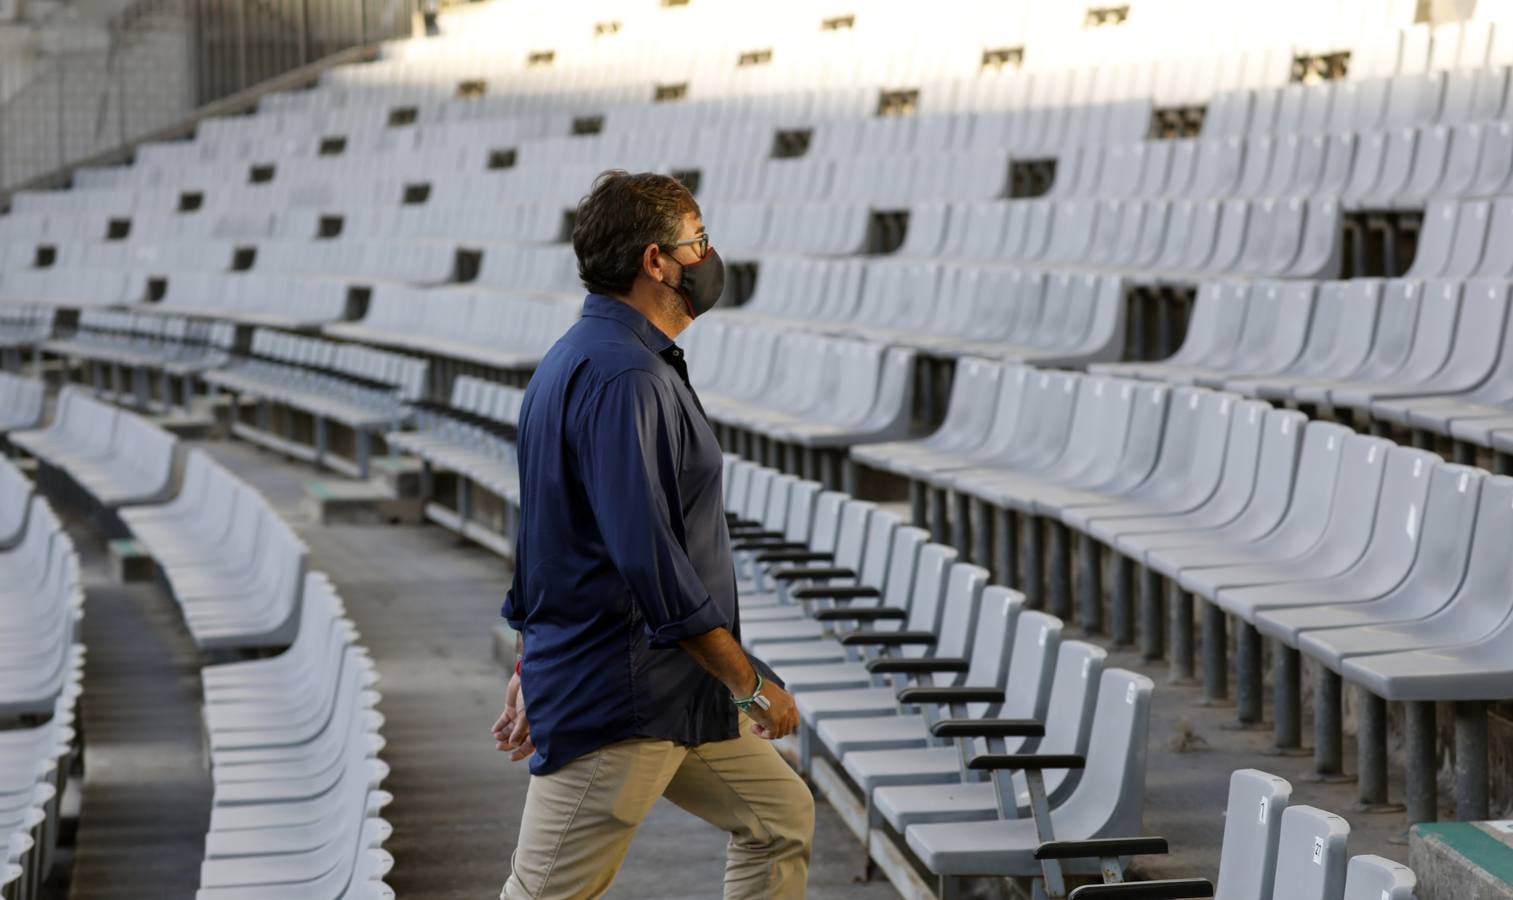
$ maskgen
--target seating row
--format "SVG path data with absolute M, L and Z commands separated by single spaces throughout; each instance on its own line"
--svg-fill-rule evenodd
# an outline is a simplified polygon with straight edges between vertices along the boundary
M 732 446 L 738 438 L 749 445 L 755 435 L 784 446 L 807 471 L 831 484 L 838 484 L 840 455 L 852 444 L 893 439 L 908 433 L 913 409 L 913 350 L 863 341 L 792 332 L 718 318 L 689 329 L 684 344 L 690 364 L 689 378 L 699 392 L 705 412 L 723 435 L 722 446 Z
M 771 257 L 761 260 L 757 287 L 750 300 L 737 310 L 716 312 L 709 321 L 728 327 L 751 325 L 818 331 L 904 346 L 935 356 L 981 355 L 1048 366 L 1076 367 L 1120 358 L 1124 348 L 1125 285 L 1119 277 L 971 264 L 944 264 L 923 260 L 823 261 L 796 257 Z
M 149 553 L 182 613 L 196 646 L 207 651 L 238 651 L 287 646 L 295 637 L 299 625 L 307 555 L 304 544 L 258 492 L 197 448 L 184 452 L 182 483 L 177 493 L 169 502 L 120 510 L 120 518 L 134 540 Z
M 381 881 L 394 861 L 381 847 L 393 830 L 379 812 L 393 798 L 379 787 L 389 770 L 378 756 L 383 747 L 375 670 L 332 584 L 321 572 L 304 574 L 297 635 L 288 650 L 278 656 L 207 666 L 202 671 L 205 727 L 214 791 L 197 900 L 238 900 L 242 898 L 392 898 L 395 892 Z
M 1359 741 L 1363 798 L 1377 803 L 1386 793 L 1386 701 L 1407 702 L 1411 752 L 1407 777 L 1409 822 L 1436 820 L 1433 701 L 1457 702 L 1457 717 L 1484 722 L 1485 702 L 1507 698 L 1510 673 L 1494 659 L 1509 639 L 1506 596 L 1487 586 L 1509 577 L 1502 554 L 1477 555 L 1474 544 L 1502 533 L 1511 480 L 1443 462 L 1436 456 L 1223 392 L 964 362 L 945 426 L 922 441 L 853 448 L 852 460 L 910 481 L 914 517 L 994 569 L 1054 613 L 1071 615 L 1074 535 L 1080 560 L 1077 606 L 1084 628 L 1103 630 L 1105 553 L 1115 569 L 1110 603 L 1115 640 L 1135 638 L 1135 584 L 1139 584 L 1141 645 L 1150 659 L 1166 654 L 1180 675 L 1194 671 L 1194 598 L 1204 600 L 1202 639 L 1204 685 L 1214 700 L 1228 695 L 1228 618 L 1236 621 L 1237 716 L 1248 725 L 1261 721 L 1263 635 L 1273 640 L 1276 740 L 1284 749 L 1301 745 L 1301 663 L 1304 655 L 1320 667 L 1315 755 L 1321 773 L 1341 771 L 1341 679 L 1359 686 L 1366 709 Z M 1459 730 L 1456 815 L 1468 819 L 1486 815 L 1486 745 L 1473 727 Z
M 366 479 L 374 439 L 406 422 L 411 414 L 407 403 L 423 398 L 427 389 L 429 363 L 412 357 L 366 347 L 260 329 L 254 330 L 249 355 L 236 358 L 226 367 L 205 372 L 202 377 L 213 393 L 223 392 L 233 397 L 233 430 L 237 435 Z M 307 442 L 297 442 L 295 432 L 285 427 L 286 437 L 276 437 L 273 420 L 275 409 L 305 413 L 312 420 Z M 333 424 L 351 432 L 351 460 L 333 451 L 331 428 Z M 254 418 L 249 423 L 241 419 L 242 399 L 257 401 Z
M 0 460 L 0 619 L 0 896 L 8 900 L 37 900 L 52 867 L 59 838 L 63 792 L 79 751 L 74 723 L 82 687 L 84 648 L 79 642 L 84 596 L 79 560 L 73 542 L 49 504 L 11 462 Z
M 122 508 L 164 502 L 172 493 L 177 439 L 169 432 L 143 418 L 96 399 L 80 388 L 68 387 L 59 396 L 53 420 L 45 427 L 10 432 L 10 444 L 65 474 L 107 509 L 118 513 Z
M 456 532 L 476 540 L 504 556 L 513 558 L 516 516 L 521 498 L 514 437 L 524 391 L 468 376 L 458 376 L 453 382 L 450 400 L 447 404 L 415 403 L 414 430 L 389 432 L 384 439 L 391 452 L 413 455 L 422 461 L 420 493 L 428 518 Z M 456 480 L 450 498 L 436 483 L 444 477 Z
M 109 391 L 117 402 L 135 405 L 139 410 L 155 407 L 167 410 L 179 406 L 188 410 L 195 395 L 198 374 L 226 364 L 236 343 L 236 324 L 165 315 L 88 308 L 81 310 L 73 333 L 41 342 L 40 350 L 86 368 L 86 382 L 101 394 Z
M 887 868 L 885 821 L 942 883 L 940 896 L 951 897 L 961 876 L 1041 877 L 1034 848 L 1052 836 L 1080 840 L 1140 830 L 1151 681 L 1133 673 L 1102 668 L 1104 652 L 1087 644 L 1060 641 L 1061 623 L 1049 615 L 1023 610 L 1023 596 L 1002 587 L 985 587 L 987 570 L 955 560 L 957 553 L 883 510 L 788 476 L 732 460 L 726 486 L 741 582 L 742 642 L 796 694 L 803 724 L 799 744 L 800 764 L 840 809 L 874 857 Z M 834 773 L 833 763 L 845 769 L 864 794 L 860 802 Z M 1046 873 L 1051 896 L 1065 896 L 1058 874 Z M 1025 761 L 1038 759 L 1053 763 L 1049 773 Z M 888 867 L 890 877 L 905 878 L 904 871 Z
M 166 289 L 154 306 L 172 314 L 225 319 L 249 325 L 295 329 L 316 327 L 327 322 L 349 318 L 351 287 L 348 280 L 339 278 L 302 277 L 288 274 L 241 272 L 236 273 L 179 271 L 167 279 Z M 130 302 L 128 298 L 111 302 Z
M 1092 371 L 1224 388 L 1250 396 L 1329 410 L 1365 423 L 1370 421 L 1505 456 L 1513 453 L 1513 346 L 1507 346 L 1508 281 L 1498 277 L 1462 281 L 1452 278 L 1379 280 L 1369 279 L 1306 285 L 1214 283 L 1200 289 L 1186 340 L 1174 356 L 1161 363 L 1094 365 Z M 1461 452 L 1462 461 L 1469 461 L 1475 453 Z M 1468 245 L 1456 245 L 1458 256 Z

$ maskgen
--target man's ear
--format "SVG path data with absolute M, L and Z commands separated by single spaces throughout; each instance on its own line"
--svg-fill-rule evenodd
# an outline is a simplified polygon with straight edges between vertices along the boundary
M 663 266 L 662 253 L 659 246 L 653 243 L 646 246 L 643 251 L 642 270 L 652 280 L 659 283 L 663 282 L 662 272 Z

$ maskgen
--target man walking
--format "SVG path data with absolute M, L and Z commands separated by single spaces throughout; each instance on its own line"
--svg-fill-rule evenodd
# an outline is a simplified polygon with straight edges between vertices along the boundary
M 522 509 L 513 581 L 503 613 L 519 635 L 520 659 L 493 735 L 499 749 L 529 760 L 532 776 L 504 900 L 600 897 L 609 889 L 641 821 L 661 796 L 731 834 L 724 883 L 725 898 L 803 898 L 815 815 L 810 791 L 770 744 L 799 725 L 792 697 L 753 663 L 740 646 L 736 582 L 722 500 L 722 453 L 687 377 L 686 363 L 673 339 L 720 298 L 724 265 L 711 245 L 693 196 L 670 176 L 609 171 L 601 175 L 579 205 L 572 237 L 581 280 L 589 291 L 580 320 L 546 353 L 526 392 L 517 435 Z

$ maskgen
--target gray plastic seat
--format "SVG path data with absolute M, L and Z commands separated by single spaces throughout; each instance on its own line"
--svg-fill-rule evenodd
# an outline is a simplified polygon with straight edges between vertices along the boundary
M 1282 813 L 1273 883 L 1273 900 L 1337 900 L 1344 890 L 1347 862 L 1347 843 L 1351 826 L 1343 818 L 1309 806 L 1291 805 Z
M 1398 449 L 1385 440 L 1354 435 L 1344 441 L 1334 496 L 1330 499 L 1328 516 L 1317 533 L 1317 539 L 1300 552 L 1282 553 L 1279 545 L 1256 553 L 1254 559 L 1241 563 L 1190 566 L 1184 569 L 1179 581 L 1183 589 L 1223 606 L 1223 590 L 1229 588 L 1333 577 L 1356 564 L 1368 547 L 1382 494 L 1384 471 Z
M 1043 738 L 954 738 L 954 745 L 931 748 L 928 754 L 907 755 L 870 751 L 851 753 L 844 760 L 846 770 L 853 780 L 870 790 L 869 800 L 878 817 L 902 834 L 910 825 L 943 822 L 989 821 L 1011 811 L 1014 818 L 1030 815 L 1029 789 L 1023 773 L 1012 773 L 1015 809 L 1009 810 L 994 784 L 966 766 L 978 752 L 1086 753 L 1105 659 L 1105 652 L 1081 641 L 1062 642 L 1055 658 L 1055 675 L 1047 678 L 1051 691 L 1043 717 Z M 1064 802 L 1081 778 L 1081 771 L 1053 768 L 1045 773 L 1046 802 L 1053 808 Z M 1016 683 L 1012 672 L 1008 683 L 1011 697 Z M 1003 719 L 1016 719 L 1005 709 L 998 714 Z
M 1321 630 L 1347 629 L 1360 626 L 1419 620 L 1443 607 L 1455 593 L 1466 573 L 1477 517 L 1495 518 L 1501 511 L 1478 505 L 1487 476 L 1465 467 L 1438 464 L 1430 474 L 1430 484 L 1421 521 L 1416 527 L 1422 531 L 1407 574 L 1394 586 L 1380 594 L 1367 590 L 1347 594 L 1324 585 L 1297 585 L 1288 597 L 1299 601 L 1295 606 L 1266 608 L 1257 614 L 1253 623 L 1262 634 L 1297 648 L 1300 635 Z
M 1399 364 L 1393 371 L 1368 379 L 1361 378 L 1359 371 L 1352 378 L 1310 385 L 1295 394 L 1302 401 L 1352 409 L 1368 408 L 1379 393 L 1399 389 L 1412 392 L 1412 387 L 1428 381 L 1445 368 L 1460 331 L 1462 282 L 1442 280 L 1422 284 L 1423 297 L 1418 306 L 1417 322 L 1411 333 L 1411 343 Z M 1408 289 L 1414 282 L 1394 282 Z M 1369 374 L 1376 376 L 1377 370 L 1373 367 Z
M 1221 481 L 1207 502 L 1192 511 L 1178 515 L 1140 517 L 1117 520 L 1118 529 L 1111 546 L 1140 564 L 1144 564 L 1147 551 L 1187 540 L 1189 534 L 1201 537 L 1227 534 L 1241 523 L 1248 507 L 1271 485 L 1290 483 L 1300 435 L 1307 418 L 1295 411 L 1274 410 L 1256 400 L 1240 403 L 1232 416 Z
M 1277 375 L 1237 378 L 1224 381 L 1223 389 L 1237 393 L 1268 400 L 1286 400 L 1291 398 L 1294 386 L 1317 379 L 1346 377 L 1366 363 L 1376 336 L 1383 284 L 1377 279 L 1353 279 L 1347 282 L 1324 283 L 1320 288 L 1314 316 L 1304 348 L 1291 366 Z
M 1503 342 L 1503 332 L 1508 310 L 1508 285 L 1504 282 L 1480 279 L 1465 283 L 1454 340 L 1444 365 L 1427 378 L 1413 381 L 1397 380 L 1381 386 L 1332 392 L 1332 401 L 1338 407 L 1368 409 L 1375 415 L 1391 421 L 1406 421 L 1411 404 L 1383 403 L 1394 399 L 1466 392 L 1479 386 L 1492 375 L 1497 365 Z
M 1349 558 L 1356 546 L 1344 546 L 1329 560 L 1320 559 L 1316 569 L 1300 558 L 1285 566 L 1282 580 L 1220 589 L 1214 600 L 1220 608 L 1251 623 L 1260 612 L 1276 608 L 1308 605 L 1321 597 L 1366 600 L 1382 596 L 1400 585 L 1409 574 L 1423 531 L 1426 500 L 1439 461 L 1428 452 L 1396 447 L 1389 450 L 1375 510 L 1341 507 L 1341 513 L 1371 520 L 1366 543 L 1353 560 Z
M 970 875 L 1036 877 L 1042 872 L 1033 852 L 1043 839 L 1080 840 L 1138 834 L 1143 804 L 1151 680 L 1135 673 L 1113 669 L 1102 673 L 1084 773 L 1076 788 L 1061 806 L 1050 812 L 1050 822 L 1038 823 L 1029 818 L 980 822 L 910 825 L 905 832 L 906 843 L 929 871 L 945 878 Z M 1070 874 L 1094 874 L 1097 864 L 1082 863 L 1069 866 Z M 1004 770 L 992 771 L 999 791 L 1008 790 Z
M 1417 879 L 1413 871 L 1408 867 L 1375 855 L 1357 855 L 1349 860 L 1342 900 L 1414 900 Z
M 1442 592 L 1401 598 L 1389 611 L 1394 616 L 1349 626 L 1303 630 L 1297 637 L 1297 647 L 1306 655 L 1338 671 L 1351 659 L 1400 652 L 1427 651 L 1477 643 L 1496 633 L 1513 607 L 1505 591 L 1496 586 L 1506 584 L 1511 569 L 1505 555 L 1496 550 L 1498 531 L 1483 532 L 1481 528 L 1506 526 L 1513 517 L 1505 507 L 1513 502 L 1513 480 L 1499 476 L 1485 478 L 1466 564 L 1452 597 Z M 1451 573 L 1440 574 L 1440 584 L 1447 582 Z
M 1252 563 L 1265 559 L 1287 559 L 1304 553 L 1318 541 L 1330 514 L 1331 503 L 1335 492 L 1345 443 L 1353 434 L 1346 428 L 1330 423 L 1311 421 L 1303 428 L 1295 478 L 1281 483 L 1287 490 L 1258 491 L 1242 515 L 1223 529 L 1211 534 L 1178 534 L 1169 543 L 1147 549 L 1145 565 L 1168 578 L 1178 579 L 1184 569 Z

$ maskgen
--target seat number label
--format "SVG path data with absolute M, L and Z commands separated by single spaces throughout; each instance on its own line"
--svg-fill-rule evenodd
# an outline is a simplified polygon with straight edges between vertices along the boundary
M 1324 841 L 1322 837 L 1316 837 L 1314 841 L 1312 859 L 1313 863 L 1321 866 L 1324 848 Z

